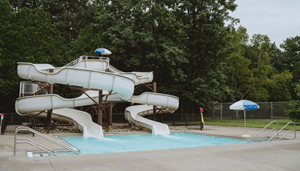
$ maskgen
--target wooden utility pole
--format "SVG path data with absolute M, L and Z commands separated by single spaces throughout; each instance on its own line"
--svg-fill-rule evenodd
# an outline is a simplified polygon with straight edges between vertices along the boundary
M 99 90 L 99 96 L 97 108 L 98 112 L 98 123 L 101 127 L 102 125 L 102 115 L 103 103 L 102 99 L 103 97 L 103 90 Z
M 112 126 L 112 111 L 113 107 L 112 102 L 110 102 L 107 110 L 108 116 L 108 122 L 109 126 Z
M 44 127 L 46 128 L 50 128 L 51 127 L 52 115 L 52 109 L 48 110 L 47 111 L 47 116 Z M 48 90 L 48 94 L 53 94 L 53 85 L 55 84 L 50 84 Z M 49 73 L 53 73 L 53 69 L 51 69 L 50 68 Z
M 153 106 L 153 120 L 156 121 L 156 107 L 158 106 Z M 153 92 L 156 93 L 156 82 L 153 82 L 153 86 L 152 89 L 153 87 Z

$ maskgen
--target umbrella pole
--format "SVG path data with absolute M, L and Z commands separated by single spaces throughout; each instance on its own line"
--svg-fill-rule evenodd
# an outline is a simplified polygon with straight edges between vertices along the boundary
M 244 109 L 244 117 L 245 129 L 245 136 L 247 134 L 246 131 L 246 109 Z

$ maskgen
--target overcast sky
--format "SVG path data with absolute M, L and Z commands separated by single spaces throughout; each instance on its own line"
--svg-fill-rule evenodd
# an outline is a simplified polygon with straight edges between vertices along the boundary
M 266 34 L 270 39 L 272 43 L 275 42 L 277 47 L 280 48 L 280 44 L 282 44 L 284 40 L 291 37 L 300 36 L 300 0 L 236 0 L 235 2 L 238 6 L 236 10 L 229 15 L 240 19 L 240 23 L 237 25 L 241 25 L 247 29 L 247 32 L 250 38 L 255 34 Z

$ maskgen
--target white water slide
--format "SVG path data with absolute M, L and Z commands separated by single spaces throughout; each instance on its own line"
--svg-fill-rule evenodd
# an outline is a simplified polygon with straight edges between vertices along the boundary
M 158 106 L 159 109 L 170 113 L 174 112 L 179 107 L 179 98 L 174 96 L 158 93 L 146 92 L 138 96 L 133 96 L 134 89 L 134 85 L 142 84 L 152 82 L 153 78 L 153 72 L 132 72 L 128 73 L 120 71 L 108 65 L 108 62 L 104 60 L 94 59 L 85 59 L 79 58 L 74 66 L 67 65 L 64 67 L 56 68 L 48 64 L 35 64 L 22 62 L 18 63 L 18 74 L 21 78 L 36 81 L 78 86 L 91 89 L 102 89 L 104 95 L 113 92 L 107 97 L 107 101 L 125 101 L 144 105 L 131 106 L 126 108 L 125 115 L 126 119 L 131 123 L 138 126 L 151 129 L 153 134 L 170 134 L 169 129 L 167 125 L 144 118 L 141 116 L 152 114 L 153 110 L 153 105 Z M 39 116 L 46 116 L 45 110 L 53 110 L 52 117 L 54 119 L 64 121 L 68 121 L 76 125 L 83 130 L 83 136 L 88 137 L 96 137 L 103 136 L 102 127 L 92 121 L 90 114 L 86 113 L 87 112 L 67 108 L 72 108 L 80 106 L 93 105 L 94 103 L 91 99 L 84 94 L 79 97 L 71 99 L 64 98 L 54 94 L 48 94 L 44 95 L 21 97 L 16 100 L 15 106 L 16 112 L 20 115 L 27 115 L 32 116 L 42 112 Z M 98 103 L 98 91 L 89 90 L 85 92 Z

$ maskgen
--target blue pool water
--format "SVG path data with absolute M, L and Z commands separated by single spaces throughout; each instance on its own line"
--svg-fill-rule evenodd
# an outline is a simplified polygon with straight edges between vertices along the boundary
M 189 133 L 174 133 L 164 136 L 160 135 L 144 134 L 120 135 L 104 136 L 104 138 L 85 138 L 81 136 L 65 137 L 59 137 L 66 141 L 74 146 L 80 150 L 80 154 L 105 153 L 127 152 L 132 151 L 142 151 L 153 150 L 170 149 L 183 148 L 196 147 L 211 146 L 232 144 L 236 144 L 247 143 L 247 141 L 238 139 L 219 137 L 206 135 L 202 135 Z

